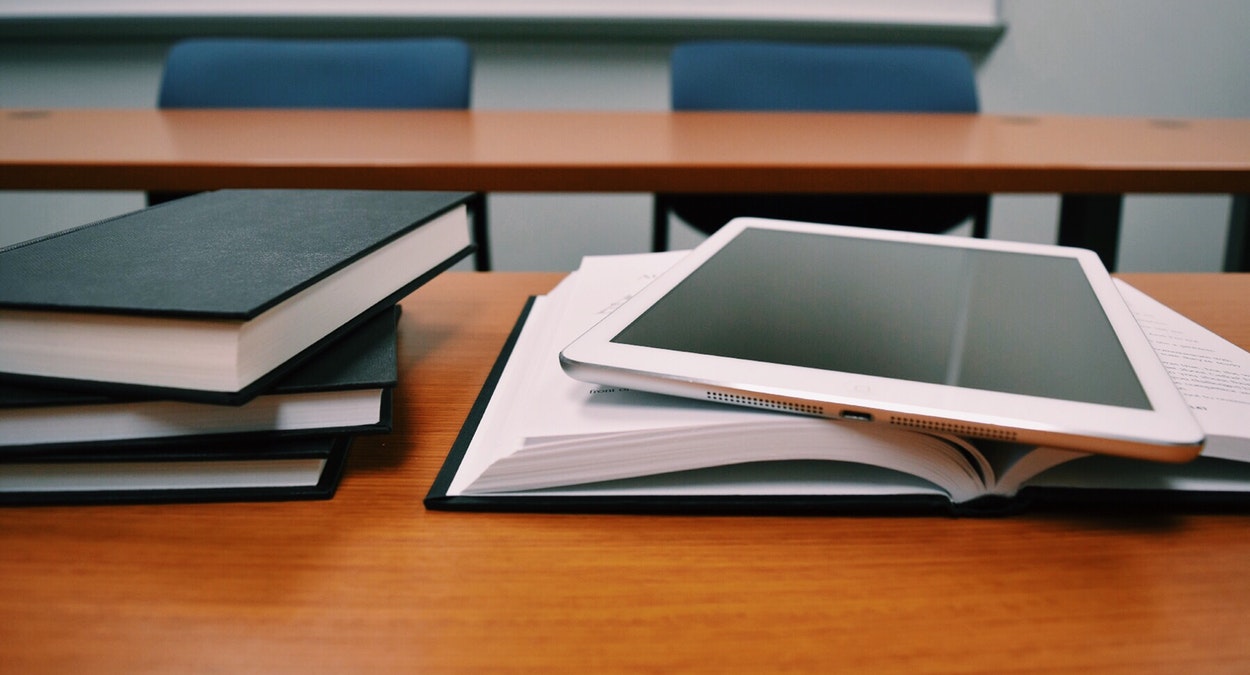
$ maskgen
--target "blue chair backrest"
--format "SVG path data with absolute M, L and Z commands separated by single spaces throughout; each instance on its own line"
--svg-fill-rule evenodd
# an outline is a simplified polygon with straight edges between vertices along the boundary
M 472 58 L 470 48 L 460 40 L 440 38 L 348 40 L 214 39 L 191 39 L 174 44 L 167 57 L 158 100 L 160 108 L 375 108 L 382 109 L 427 108 L 466 109 L 470 103 Z
M 957 49 L 919 46 L 818 45 L 728 41 L 682 43 L 675 48 L 671 56 L 672 106 L 674 110 L 724 110 L 954 112 L 978 112 L 979 106 L 973 67 L 965 54 Z

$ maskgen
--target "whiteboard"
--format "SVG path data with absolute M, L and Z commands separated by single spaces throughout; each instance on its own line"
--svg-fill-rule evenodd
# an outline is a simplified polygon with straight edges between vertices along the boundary
M 689 20 L 890 24 L 982 27 L 999 26 L 998 0 L 179 0 L 0 0 L 0 19 L 43 19 L 196 18 L 322 17 L 365 18 L 385 17 L 434 19 L 595 20 Z

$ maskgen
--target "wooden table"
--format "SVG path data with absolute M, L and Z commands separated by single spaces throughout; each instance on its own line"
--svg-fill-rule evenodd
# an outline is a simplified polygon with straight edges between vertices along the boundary
M 1250 261 L 1245 233 L 1250 182 L 1250 119 L 1175 120 L 1052 116 L 772 113 L 491 111 L 92 110 L 0 110 L 0 189 L 76 189 L 194 190 L 228 187 L 306 187 L 388 189 L 438 189 L 504 192 L 879 192 L 1062 193 L 1059 243 L 1093 248 L 1114 265 L 1123 193 L 1226 193 L 1235 195 L 1225 269 L 1244 270 Z
M 331 502 L 0 509 L 0 667 L 10 673 L 114 673 L 643 672 L 914 671 L 1209 672 L 1250 670 L 1250 645 L 1244 619 L 1250 603 L 1250 521 L 1246 515 L 1066 515 L 1037 513 L 1002 519 L 575 516 L 430 512 L 420 504 L 526 295 L 552 288 L 557 274 L 447 273 L 405 300 L 401 332 L 401 380 L 393 435 L 359 439 L 339 494 Z M 1250 348 L 1250 275 L 1128 275 L 1131 282 L 1241 345 Z

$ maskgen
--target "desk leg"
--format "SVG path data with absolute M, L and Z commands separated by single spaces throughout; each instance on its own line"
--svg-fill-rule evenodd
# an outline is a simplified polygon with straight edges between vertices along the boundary
M 665 195 L 657 193 L 653 196 L 652 231 L 652 252 L 658 252 L 667 251 L 669 247 L 670 233 L 669 206 Z
M 486 193 L 479 193 L 469 203 L 469 207 L 473 242 L 477 245 L 474 253 L 476 271 L 490 271 L 491 265 L 489 242 L 489 231 L 487 213 L 487 197 Z
M 1243 272 L 1250 271 L 1250 241 L 1247 237 L 1247 231 L 1250 227 L 1250 194 L 1238 194 L 1232 196 L 1232 204 L 1226 242 L 1224 272 Z
M 1123 194 L 1063 194 L 1061 203 L 1058 239 L 1060 245 L 1090 249 L 1097 253 L 1108 270 L 1115 271 L 1123 203 Z

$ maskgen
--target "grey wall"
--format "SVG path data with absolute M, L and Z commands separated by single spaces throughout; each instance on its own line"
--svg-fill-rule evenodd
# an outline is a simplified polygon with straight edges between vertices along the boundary
M 1163 0 L 1003 0 L 1001 7 L 1008 31 L 989 52 L 977 55 L 984 111 L 1154 116 L 1250 117 L 1250 53 L 1244 31 L 1250 24 L 1250 3 L 1239 0 L 1196 0 L 1182 4 Z M 590 41 L 526 40 L 474 40 L 477 59 L 474 104 L 478 108 L 663 109 L 667 108 L 667 55 L 672 42 L 629 40 Z M 0 44 L 0 107 L 152 107 L 166 42 L 54 42 L 10 39 Z M 650 199 L 645 195 L 535 195 L 497 194 L 491 204 L 496 266 L 501 269 L 571 269 L 584 254 L 636 252 L 648 250 Z M 1126 270 L 1218 270 L 1230 202 L 1222 196 L 1129 196 L 1119 268 Z M 0 245 L 142 206 L 139 193 L 0 193 Z M 1059 200 L 1054 196 L 998 195 L 990 218 L 993 237 L 1034 241 L 1053 241 Z M 674 246 L 687 246 L 698 242 L 693 232 L 677 231 Z

